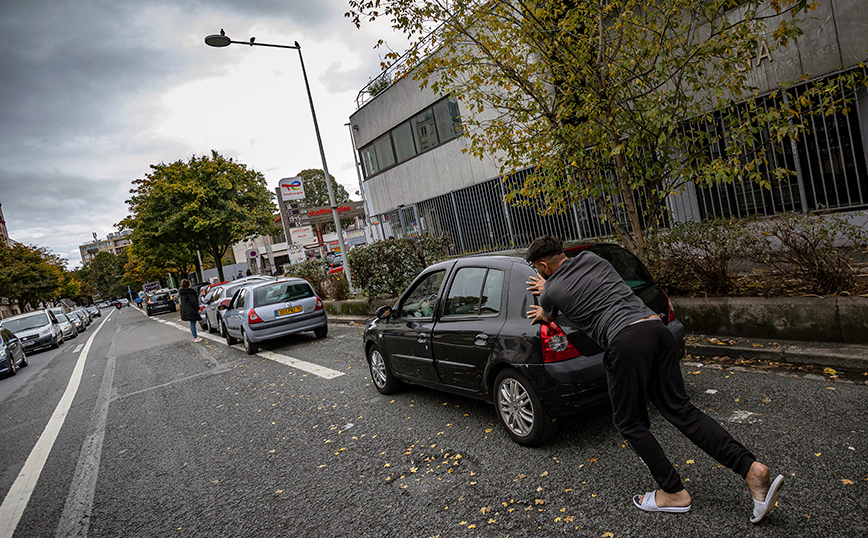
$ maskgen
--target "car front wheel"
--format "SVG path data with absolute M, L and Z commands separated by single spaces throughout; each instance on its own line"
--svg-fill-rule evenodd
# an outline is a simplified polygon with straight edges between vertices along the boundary
M 253 355 L 257 352 L 259 348 L 258 344 L 251 341 L 248 336 L 247 332 L 242 329 L 242 337 L 243 343 L 245 350 L 248 355 Z
M 390 394 L 395 392 L 401 388 L 402 382 L 394 376 L 385 358 L 375 344 L 368 349 L 368 359 L 371 376 L 375 386 L 380 393 L 385 394 Z
M 515 369 L 506 369 L 499 373 L 494 384 L 494 393 L 498 419 L 505 428 L 512 439 L 523 446 L 538 446 L 547 440 L 555 431 L 555 424 L 548 414 L 530 382 Z
M 9 367 L 8 372 L 7 372 L 9 377 L 14 376 L 17 374 L 17 367 L 15 363 L 14 357 L 10 354 L 8 359 Z

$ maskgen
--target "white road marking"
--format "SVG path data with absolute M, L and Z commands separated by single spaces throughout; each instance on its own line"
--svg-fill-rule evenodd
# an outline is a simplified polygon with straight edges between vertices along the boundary
M 345 375 L 343 372 L 331 369 L 274 352 L 268 351 L 259 351 L 256 355 L 318 376 L 327 379 L 333 379 Z M 163 319 L 155 318 L 154 321 L 173 327 L 185 332 L 189 332 L 189 327 L 185 326 L 169 321 Z M 198 336 L 217 342 L 225 343 L 225 339 L 210 333 L 206 331 L 202 332 L 197 331 Z
M 11 538 L 24 511 L 67 415 L 79 387 L 87 357 L 88 352 L 95 337 L 109 317 L 108 315 L 96 329 L 87 342 L 75 366 L 67 387 L 56 408 L 9 491 L 0 506 L 0 538 Z
M 84 442 L 65 504 L 55 535 L 58 538 L 86 537 L 88 532 L 106 427 L 107 417 L 113 382 L 116 360 L 114 356 L 109 356 L 93 414 L 93 419 L 91 432 Z
M 84 346 L 84 344 L 80 344 L 74 349 L 73 353 L 78 353 Z

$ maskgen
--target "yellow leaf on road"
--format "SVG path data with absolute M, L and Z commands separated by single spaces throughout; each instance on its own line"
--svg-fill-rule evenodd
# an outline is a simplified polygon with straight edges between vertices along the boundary
M 851 480 L 847 479 L 841 479 L 842 483 L 846 485 L 852 485 L 855 483 Z

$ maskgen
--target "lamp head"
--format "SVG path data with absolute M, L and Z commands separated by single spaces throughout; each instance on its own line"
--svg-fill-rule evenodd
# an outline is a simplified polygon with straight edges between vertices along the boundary
M 207 36 L 204 40 L 207 45 L 214 47 L 223 47 L 227 46 L 231 43 L 231 39 L 223 34 L 222 30 L 220 34 L 214 34 Z

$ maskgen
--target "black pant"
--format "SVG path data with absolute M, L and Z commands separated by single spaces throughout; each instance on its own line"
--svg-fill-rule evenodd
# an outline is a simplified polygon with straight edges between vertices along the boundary
M 675 493 L 684 489 L 680 477 L 649 430 L 650 426 L 646 398 L 652 402 L 664 417 L 700 448 L 720 463 L 732 469 L 744 478 L 755 458 L 746 448 L 735 440 L 721 425 L 691 404 L 685 390 L 672 334 L 662 321 L 642 321 L 624 328 L 610 343 L 604 358 L 615 426 L 646 465 L 661 488 L 668 493 Z

